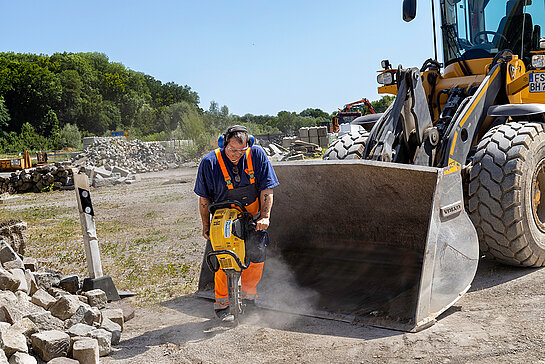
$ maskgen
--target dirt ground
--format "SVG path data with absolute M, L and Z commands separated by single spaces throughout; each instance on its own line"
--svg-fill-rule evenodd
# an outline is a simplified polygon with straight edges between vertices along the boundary
M 435 325 L 419 333 L 407 333 L 334 321 L 287 314 L 260 308 L 253 309 L 242 318 L 240 325 L 234 328 L 223 327 L 214 320 L 211 301 L 194 296 L 205 243 L 201 236 L 196 197 L 192 191 L 197 168 L 186 168 L 142 175 L 142 181 L 130 186 L 122 185 L 90 191 L 94 206 L 105 274 L 111 275 L 119 289 L 136 291 L 137 296 L 126 299 L 136 305 L 136 318 L 126 323 L 121 342 L 108 357 L 101 358 L 101 363 L 270 363 L 274 362 L 339 363 L 545 363 L 545 269 L 524 269 L 506 266 L 482 259 L 470 291 L 440 317 Z M 15 217 L 29 222 L 27 252 L 45 265 L 84 276 L 86 271 L 74 195 L 74 191 L 58 191 L 40 195 L 26 195 L 20 201 L 0 206 L 0 218 Z

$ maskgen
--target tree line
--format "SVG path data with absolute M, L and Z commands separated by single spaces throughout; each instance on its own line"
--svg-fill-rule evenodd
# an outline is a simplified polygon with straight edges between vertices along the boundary
M 330 120 L 331 115 L 319 109 L 308 108 L 299 113 L 283 111 L 274 116 L 248 114 L 241 116 L 230 114 L 228 107 L 212 102 L 207 110 L 199 108 L 199 95 L 187 85 L 182 86 L 172 82 L 163 83 L 149 75 L 129 69 L 120 63 L 112 62 L 103 53 L 57 53 L 50 55 L 5 53 L 0 53 L 0 152 L 20 152 L 25 149 L 44 150 L 81 147 L 81 137 L 86 136 L 105 136 L 115 130 L 129 130 L 132 137 L 144 140 L 168 140 L 174 138 L 195 140 L 197 149 L 205 149 L 212 139 L 228 126 L 236 123 L 246 125 L 253 134 L 278 133 L 295 133 L 301 126 L 315 126 Z M 372 105 L 379 111 L 391 101 L 384 98 Z

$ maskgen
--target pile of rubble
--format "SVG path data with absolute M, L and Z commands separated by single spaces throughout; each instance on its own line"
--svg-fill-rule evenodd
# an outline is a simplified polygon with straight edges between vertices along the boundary
M 0 177 L 0 194 L 7 193 L 41 192 L 45 189 L 58 189 L 64 186 L 68 186 L 73 185 L 71 166 L 69 162 L 57 162 L 59 163 L 45 165 L 30 169 L 22 170 L 13 173 L 8 177 Z
M 156 172 L 162 170 L 170 168 L 176 168 L 180 166 L 182 162 L 179 156 L 174 153 L 167 153 L 164 147 L 158 143 L 148 143 L 137 140 L 126 141 L 124 138 L 95 138 L 94 142 L 90 145 L 81 153 L 72 158 L 72 162 L 75 166 L 88 167 L 103 167 L 107 170 L 111 171 L 115 167 L 121 168 L 132 173 Z
M 109 355 L 113 345 L 118 344 L 126 321 L 134 317 L 134 310 L 127 304 L 121 308 L 108 308 L 106 294 L 98 288 L 87 292 L 81 292 L 78 276 L 63 277 L 61 272 L 43 269 L 38 272 L 36 259 L 19 256 L 8 242 L 0 239 L 0 363 L 21 363 L 37 363 L 35 356 L 46 362 L 70 363 L 69 357 L 74 358 L 73 363 L 99 364 L 99 356 Z

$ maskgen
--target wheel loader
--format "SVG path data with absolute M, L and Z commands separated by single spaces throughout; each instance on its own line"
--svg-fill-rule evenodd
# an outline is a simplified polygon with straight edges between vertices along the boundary
M 311 298 L 308 305 L 299 305 L 289 296 L 283 309 L 310 315 L 414 332 L 430 326 L 469 289 L 482 254 L 511 265 L 537 267 L 545 265 L 545 42 L 541 29 L 545 24 L 545 0 L 440 0 L 432 3 L 432 17 L 437 17 L 442 39 L 442 64 L 436 57 L 426 61 L 421 68 L 393 68 L 387 60 L 378 76 L 379 92 L 395 94 L 396 98 L 370 130 L 344 135 L 326 153 L 328 160 L 285 162 L 273 164 L 280 183 L 274 192 L 275 199 L 271 218 L 269 255 L 258 291 L 262 306 L 274 308 L 275 297 L 282 296 L 286 286 L 294 285 L 293 293 L 303 293 Z M 416 17 L 416 0 L 404 0 L 403 19 L 408 22 Z M 279 266 L 286 274 L 278 275 Z

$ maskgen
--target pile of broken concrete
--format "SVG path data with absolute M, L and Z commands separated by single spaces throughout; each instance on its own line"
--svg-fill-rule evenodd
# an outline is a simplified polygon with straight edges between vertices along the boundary
M 37 270 L 37 260 L 26 257 L 22 258 L 14 248 L 8 240 L 0 239 L 0 364 L 8 363 L 37 363 L 36 356 L 48 363 L 62 362 L 69 363 L 72 357 L 75 363 L 99 363 L 99 356 L 109 355 L 113 346 L 119 343 L 125 322 L 134 316 L 134 311 L 129 305 L 113 308 L 107 302 L 106 292 L 96 289 L 85 292 L 81 291 L 78 276 L 63 277 L 62 272 L 46 269 Z
M 133 174 L 136 173 L 155 172 L 171 168 L 178 168 L 181 164 L 181 159 L 176 153 L 167 153 L 164 147 L 157 143 L 148 143 L 137 140 L 126 141 L 124 138 L 96 138 L 93 144 L 84 149 L 84 151 L 73 158 L 72 163 L 77 166 L 92 167 L 103 167 L 107 170 L 111 171 L 116 167 L 128 171 Z
M 0 194 L 7 192 L 11 194 L 29 192 L 40 192 L 46 189 L 58 189 L 64 186 L 73 186 L 72 173 L 71 167 L 69 162 L 57 162 L 59 163 L 45 165 L 34 168 L 14 172 L 8 177 L 0 177 Z

